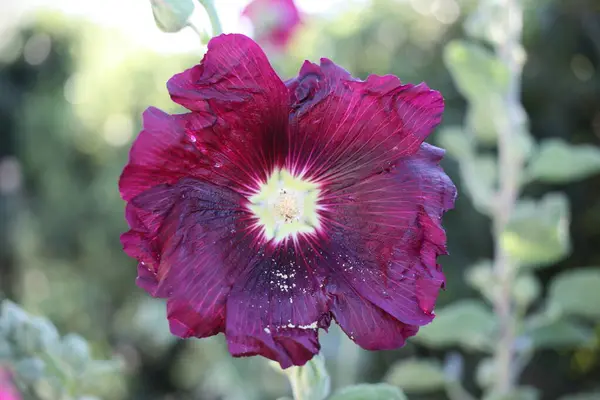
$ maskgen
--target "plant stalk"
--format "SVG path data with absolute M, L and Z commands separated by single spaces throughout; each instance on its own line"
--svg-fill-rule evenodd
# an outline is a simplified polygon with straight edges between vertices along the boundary
M 513 148 L 517 145 L 519 139 L 514 137 L 522 127 L 520 95 L 522 66 L 518 55 L 521 48 L 522 18 L 522 9 L 519 0 L 504 0 L 507 16 L 505 30 L 506 38 L 495 46 L 497 54 L 509 70 L 509 86 L 503 101 L 508 113 L 506 120 L 500 123 L 501 129 L 498 136 L 498 153 L 499 187 L 496 206 L 493 217 L 495 247 L 494 272 L 499 284 L 499 290 L 495 297 L 494 309 L 499 318 L 500 334 L 495 350 L 495 356 L 497 376 L 494 392 L 501 395 L 507 395 L 514 389 L 516 377 L 515 350 L 515 338 L 516 312 L 512 298 L 512 288 L 516 274 L 516 267 L 501 243 L 501 239 L 513 212 L 519 193 L 519 179 L 523 166 L 523 160 L 516 156 Z
M 198 0 L 201 5 L 203 6 L 207 13 L 211 23 L 212 31 L 212 37 L 219 35 L 223 32 L 221 24 L 216 9 L 212 0 Z

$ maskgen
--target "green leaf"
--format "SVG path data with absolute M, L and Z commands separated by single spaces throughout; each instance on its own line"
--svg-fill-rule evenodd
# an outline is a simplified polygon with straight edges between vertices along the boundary
M 188 21 L 194 10 L 194 4 L 193 0 L 150 0 L 156 24 L 163 32 L 177 32 L 184 28 L 188 23 Z
M 16 362 L 14 370 L 19 379 L 26 383 L 30 385 L 36 382 L 44 376 L 45 368 L 45 363 L 38 358 L 32 357 L 22 359 Z
M 525 309 L 530 306 L 533 302 L 539 298 L 542 288 L 541 284 L 537 278 L 531 274 L 524 274 L 517 277 L 512 287 L 512 295 L 517 305 Z
M 40 317 L 30 316 L 21 311 L 15 314 L 19 322 L 13 325 L 12 339 L 19 352 L 29 355 L 43 351 L 47 351 L 56 345 L 59 339 L 59 334 L 55 327 L 46 318 Z
M 543 197 L 540 201 L 528 200 L 520 200 L 517 204 L 506 230 L 501 236 L 501 244 L 513 260 L 522 266 L 538 267 L 550 265 L 565 257 L 570 252 L 570 243 L 568 234 L 569 218 L 568 200 L 563 193 L 551 193 Z
M 480 260 L 465 270 L 465 280 L 471 287 L 477 290 L 488 300 L 493 301 L 497 285 L 497 283 L 494 277 L 493 265 L 492 260 L 484 260 Z
M 484 396 L 483 400 L 537 400 L 542 396 L 537 388 L 526 386 L 514 388 L 511 393 L 503 395 L 494 393 Z
M 458 40 L 454 40 L 447 45 L 444 52 L 444 61 L 452 76 L 459 90 L 470 102 L 475 103 L 482 99 L 488 99 L 494 97 L 501 96 L 507 91 L 510 76 L 508 68 L 493 53 L 482 46 L 464 41 Z
M 475 379 L 477 383 L 480 387 L 484 389 L 493 386 L 496 379 L 496 370 L 495 363 L 493 358 L 483 358 L 479 363 L 476 368 Z
M 487 155 L 477 155 L 470 159 L 464 159 L 460 161 L 460 167 L 461 179 L 476 209 L 485 214 L 489 214 L 492 208 L 496 189 L 497 177 L 497 163 L 495 157 Z
M 565 271 L 552 280 L 549 290 L 548 299 L 548 305 L 550 309 L 559 311 L 564 314 L 585 317 L 595 320 L 600 319 L 600 268 L 582 268 Z
M 115 379 L 118 378 L 119 374 L 123 369 L 125 364 L 123 359 L 114 359 L 112 360 L 93 360 L 88 364 L 84 374 L 80 375 L 78 382 L 81 389 L 87 392 L 101 393 L 102 389 L 115 383 Z
M 16 304 L 8 300 L 4 300 L 1 305 L 0 314 L 0 318 L 2 330 L 2 334 L 10 340 L 14 340 L 20 336 L 23 326 L 29 322 L 29 315 Z
M 589 176 L 600 172 L 600 150 L 597 146 L 585 145 L 571 145 L 560 139 L 549 139 L 542 142 L 539 150 L 533 157 L 526 171 L 526 175 L 529 181 L 537 180 L 549 183 L 565 183 L 585 178 Z
M 493 344 L 493 334 L 496 327 L 496 320 L 494 315 L 489 308 L 479 301 L 475 300 L 461 300 L 450 305 L 440 310 L 436 310 L 436 318 L 428 325 L 422 327 L 415 339 L 431 347 L 440 348 L 459 345 L 466 349 L 486 350 L 491 348 Z
M 436 136 L 438 145 L 446 150 L 447 154 L 460 161 L 465 158 L 469 158 L 473 156 L 474 152 L 474 147 L 473 142 L 464 131 L 461 127 L 451 126 L 452 127 L 447 127 L 439 131 Z
M 392 366 L 385 377 L 385 381 L 391 384 L 399 387 L 408 392 L 427 392 L 439 390 L 444 387 L 446 379 L 443 368 L 440 363 L 434 360 L 416 359 L 409 359 L 397 362 Z
M 475 207 L 481 212 L 485 214 L 490 214 L 497 178 L 497 164 L 494 157 L 485 155 L 476 155 L 474 145 L 468 134 L 458 127 L 447 127 L 438 134 L 437 139 L 438 144 L 443 148 L 454 158 L 459 162 L 461 180 Z
M 470 103 L 466 116 L 466 125 L 478 140 L 484 145 L 491 146 L 496 144 L 499 130 L 503 127 L 499 126 L 499 121 L 505 121 L 508 112 L 501 96 L 490 98 L 486 98 Z
M 590 328 L 565 319 L 554 320 L 544 324 L 525 329 L 524 335 L 531 341 L 531 345 L 537 349 L 544 349 L 569 348 L 578 347 L 590 341 L 594 336 L 594 331 Z
M 60 349 L 63 360 L 71 366 L 74 372 L 80 374 L 84 373 L 87 366 L 90 361 L 90 351 L 89 346 L 86 340 L 77 334 L 68 334 L 63 338 Z
M 408 400 L 406 396 L 397 388 L 386 384 L 362 384 L 360 385 L 350 386 L 339 390 L 331 397 L 327 400 Z
M 10 345 L 6 338 L 0 336 L 0 361 L 7 360 L 11 358 L 12 356 L 12 350 Z
M 287 375 L 291 385 L 295 400 L 323 400 L 330 394 L 330 378 L 327 372 L 322 356 L 316 355 L 303 366 L 299 367 L 291 367 L 282 371 Z

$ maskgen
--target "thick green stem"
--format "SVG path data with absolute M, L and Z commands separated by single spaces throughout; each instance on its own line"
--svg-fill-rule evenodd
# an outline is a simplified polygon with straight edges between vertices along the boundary
M 499 291 L 495 297 L 494 308 L 499 319 L 500 329 L 500 336 L 495 349 L 495 357 L 497 376 L 495 387 L 495 392 L 503 395 L 509 394 L 515 386 L 515 310 L 511 294 L 516 272 L 516 267 L 501 244 L 501 239 L 512 214 L 518 197 L 519 185 L 519 177 L 522 171 L 522 160 L 518 159 L 511 150 L 517 141 L 514 136 L 521 127 L 521 112 L 520 97 L 521 75 L 521 64 L 518 58 L 520 46 L 522 19 L 522 10 L 518 0 L 504 0 L 506 11 L 509 16 L 505 29 L 506 37 L 502 42 L 496 45 L 496 52 L 508 68 L 510 75 L 509 88 L 503 100 L 509 112 L 506 120 L 500 122 L 501 129 L 498 136 L 499 180 L 499 189 L 496 207 L 493 217 L 495 245 L 494 271 L 499 283 Z
M 215 7 L 212 0 L 198 0 L 201 5 L 203 6 L 207 13 L 211 23 L 212 29 L 212 36 L 216 36 L 222 34 L 222 27 Z

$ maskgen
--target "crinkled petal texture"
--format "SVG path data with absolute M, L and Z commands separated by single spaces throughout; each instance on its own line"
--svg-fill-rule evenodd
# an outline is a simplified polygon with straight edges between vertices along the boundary
M 404 85 L 394 76 L 371 76 L 363 82 L 325 58 L 317 65 L 306 62 L 297 78 L 283 83 L 273 70 L 261 49 L 251 40 L 241 35 L 222 35 L 212 40 L 202 63 L 170 79 L 168 86 L 172 99 L 190 110 L 188 114 L 170 115 L 151 107 L 144 115 L 144 127 L 133 146 L 120 181 L 121 196 L 127 201 L 126 217 L 131 229 L 121 236 L 126 253 L 138 260 L 138 285 L 157 297 L 166 298 L 171 332 L 181 337 L 205 337 L 224 332 L 231 353 L 235 356 L 262 355 L 279 362 L 282 367 L 303 364 L 319 351 L 318 331 L 334 319 L 355 343 L 369 350 L 397 348 L 434 318 L 433 307 L 445 280 L 436 256 L 446 253 L 446 236 L 441 224 L 442 214 L 454 205 L 455 187 L 439 166 L 444 151 L 422 142 L 439 123 L 444 104 L 440 94 L 423 85 Z M 276 242 L 261 236 L 248 202 L 275 169 L 283 168 L 320 186 L 318 205 L 320 225 L 316 232 Z

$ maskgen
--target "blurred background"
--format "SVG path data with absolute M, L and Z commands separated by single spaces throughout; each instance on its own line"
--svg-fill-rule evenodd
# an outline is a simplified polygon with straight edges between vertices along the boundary
M 74 332 L 89 340 L 93 357 L 123 359 L 123 372 L 96 382 L 92 391 L 102 399 L 160 399 L 243 400 L 274 399 L 289 393 L 288 382 L 262 359 L 231 359 L 221 336 L 203 340 L 179 340 L 169 334 L 163 301 L 155 300 L 135 286 L 136 264 L 122 252 L 118 236 L 127 229 L 117 185 L 130 145 L 139 130 L 142 110 L 151 105 L 173 112 L 180 111 L 170 101 L 164 85 L 169 77 L 201 60 L 204 50 L 191 28 L 170 35 L 157 29 L 147 0 L 114 0 L 98 2 L 78 0 L 0 0 L 0 294 L 22 305 L 28 312 L 49 318 L 62 334 Z M 462 124 L 467 106 L 443 61 L 443 48 L 450 40 L 465 37 L 462 24 L 478 3 L 474 0 L 296 0 L 304 21 L 285 50 L 269 53 L 277 70 L 286 79 L 294 76 L 304 59 L 330 58 L 362 79 L 369 74 L 395 74 L 405 82 L 424 82 L 443 93 L 447 102 L 443 128 Z M 559 137 L 570 143 L 598 145 L 600 138 L 600 8 L 598 0 L 531 0 L 526 2 L 523 43 L 528 56 L 523 73 L 523 104 L 529 116 L 531 133 L 536 140 Z M 452 343 L 444 349 L 415 339 L 400 350 L 373 353 L 360 350 L 334 327 L 320 339 L 334 388 L 358 382 L 388 382 L 401 385 L 407 377 L 398 377 L 398 362 L 409 359 L 437 360 L 447 366 L 459 357 L 465 387 L 480 397 L 482 373 L 478 367 L 486 352 Z M 541 399 L 557 399 L 566 394 L 597 389 L 600 383 L 600 318 L 584 320 L 585 330 L 563 337 L 559 327 L 544 334 L 552 336 L 529 359 L 520 381 L 539 390 Z M 549 191 L 565 193 L 570 202 L 570 255 L 531 272 L 540 286 L 539 300 L 544 298 L 552 278 L 575 267 L 600 266 L 600 176 L 594 175 L 568 184 L 537 183 L 527 186 L 524 193 L 535 198 Z M 475 208 L 469 196 L 460 195 L 455 209 L 444 217 L 451 255 L 442 260 L 448 283 L 438 302 L 438 308 L 462 299 L 481 300 L 464 275 L 469 267 L 494 253 L 489 218 Z M 226 32 L 252 32 L 241 13 L 248 2 L 241 0 L 214 1 Z M 449 394 L 436 388 L 433 377 L 419 388 L 404 387 L 411 399 L 446 399 Z M 448 156 L 444 165 L 462 193 L 462 182 L 457 161 Z M 207 19 L 198 10 L 198 24 Z M 530 311 L 542 302 L 534 299 Z M 600 302 L 588 306 L 600 310 Z

